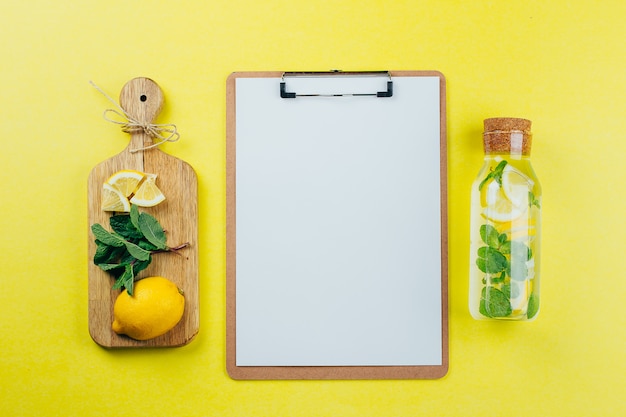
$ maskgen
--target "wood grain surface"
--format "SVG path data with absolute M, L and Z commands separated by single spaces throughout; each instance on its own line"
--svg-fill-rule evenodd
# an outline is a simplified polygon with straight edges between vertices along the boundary
M 93 168 L 88 179 L 88 259 L 89 331 L 93 340 L 101 346 L 110 348 L 127 347 L 166 347 L 181 346 L 190 342 L 197 333 L 199 325 L 198 288 L 197 178 L 192 166 L 155 148 L 134 152 L 130 151 L 152 145 L 152 138 L 142 131 L 131 134 L 129 146 L 117 155 L 102 162 Z M 167 199 L 155 207 L 139 209 L 152 215 L 160 222 L 167 234 L 167 245 L 172 247 L 189 241 L 190 246 L 176 253 L 156 253 L 149 267 L 139 273 L 138 277 L 163 276 L 177 284 L 184 292 L 186 304 L 183 317 L 176 327 L 163 335 L 147 341 L 137 341 L 125 336 L 118 335 L 112 331 L 113 305 L 120 291 L 111 289 L 115 279 L 92 262 L 96 247 L 90 227 L 97 222 L 110 231 L 109 219 L 112 214 L 101 210 L 101 193 L 103 183 L 114 173 L 123 169 L 131 169 L 159 175 L 156 183 Z M 120 95 L 120 106 L 133 118 L 143 123 L 151 123 L 163 107 L 163 93 L 155 82 L 147 78 L 135 78 L 124 86 Z

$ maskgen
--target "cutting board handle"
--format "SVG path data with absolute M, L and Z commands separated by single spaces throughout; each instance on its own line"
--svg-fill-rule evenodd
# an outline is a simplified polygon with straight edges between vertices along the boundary
M 162 90 L 153 80 L 143 77 L 139 77 L 131 80 L 126 83 L 122 89 L 120 95 L 120 105 L 128 115 L 141 124 L 149 124 L 153 122 L 161 111 L 164 101 L 164 96 Z M 131 132 L 131 143 L 129 147 L 141 148 L 152 143 L 152 138 L 143 131 Z

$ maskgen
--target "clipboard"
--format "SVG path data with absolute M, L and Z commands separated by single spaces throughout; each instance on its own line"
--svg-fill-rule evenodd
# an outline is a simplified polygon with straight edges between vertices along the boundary
M 226 171 L 226 368 L 230 377 L 237 380 L 312 379 L 434 379 L 443 377 L 448 369 L 447 167 L 445 77 L 437 71 L 332 72 L 234 72 L 227 78 Z

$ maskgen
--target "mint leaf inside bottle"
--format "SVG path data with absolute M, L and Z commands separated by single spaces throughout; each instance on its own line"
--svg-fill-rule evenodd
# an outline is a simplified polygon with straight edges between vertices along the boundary
M 501 291 L 493 287 L 488 286 L 482 289 L 479 311 L 484 316 L 493 318 L 510 316 L 512 312 L 511 304 L 508 297 Z

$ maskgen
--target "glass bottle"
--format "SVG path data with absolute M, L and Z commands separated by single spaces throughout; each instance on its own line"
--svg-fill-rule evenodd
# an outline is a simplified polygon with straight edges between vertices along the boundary
M 530 162 L 531 136 L 531 120 L 515 118 L 493 118 L 484 120 L 483 144 L 485 156 L 483 165 L 472 186 L 471 197 L 469 309 L 472 316 L 479 320 L 533 320 L 539 312 L 540 287 L 541 188 Z

